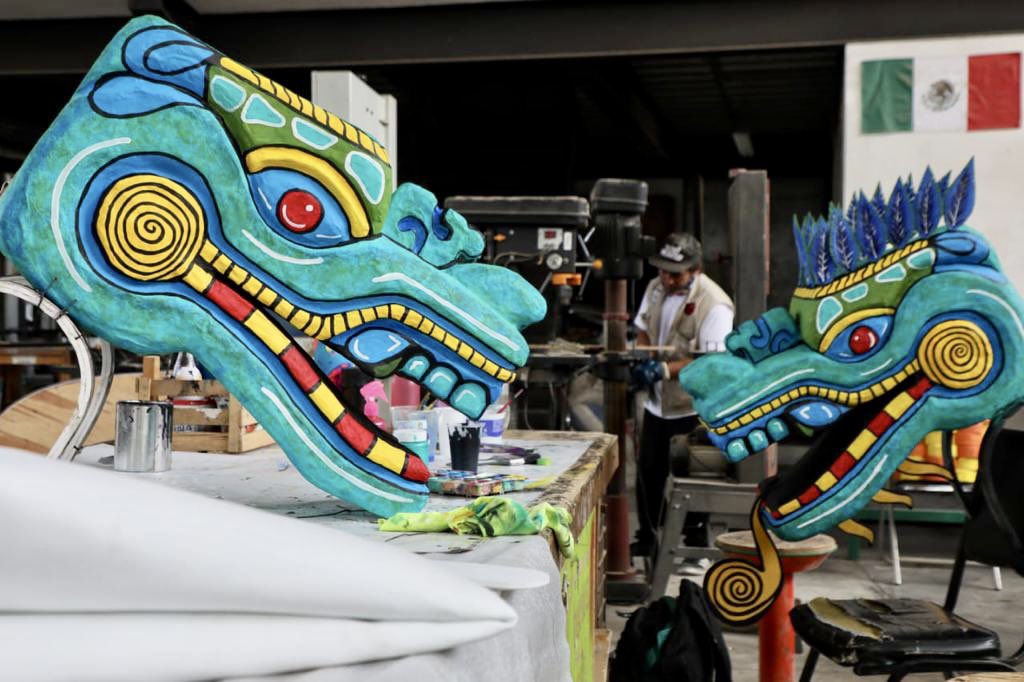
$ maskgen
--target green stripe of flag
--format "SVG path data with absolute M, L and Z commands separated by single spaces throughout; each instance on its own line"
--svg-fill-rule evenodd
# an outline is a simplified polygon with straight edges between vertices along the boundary
M 873 133 L 903 131 L 911 131 L 913 122 L 912 109 L 913 59 L 866 61 L 862 63 L 861 84 L 861 120 L 863 133 Z

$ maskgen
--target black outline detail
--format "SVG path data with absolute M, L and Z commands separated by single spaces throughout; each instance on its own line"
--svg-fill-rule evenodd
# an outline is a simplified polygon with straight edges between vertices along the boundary
M 208 60 L 213 54 L 209 55 L 203 59 L 196 62 L 193 65 L 172 71 L 163 71 L 152 67 L 149 63 L 151 55 L 154 51 L 173 45 L 187 45 L 191 47 L 198 47 L 206 49 L 212 53 L 216 51 L 194 40 L 170 40 L 153 45 L 145 50 L 142 57 L 142 65 L 154 73 L 164 76 L 177 76 L 200 67 L 208 65 Z M 130 70 L 132 69 L 127 63 L 124 64 Z
M 105 74 L 95 81 L 87 99 L 91 108 L 96 114 L 105 118 L 116 119 L 126 119 L 144 117 L 168 109 L 181 106 L 190 107 L 195 107 L 207 110 L 211 109 L 192 92 L 175 84 L 146 78 L 129 71 L 120 71 Z M 97 88 L 117 77 L 126 77 L 138 79 L 147 82 L 173 88 L 185 94 L 196 102 L 178 102 L 168 103 L 144 112 L 129 114 L 116 114 L 105 111 L 96 103 L 94 98 Z

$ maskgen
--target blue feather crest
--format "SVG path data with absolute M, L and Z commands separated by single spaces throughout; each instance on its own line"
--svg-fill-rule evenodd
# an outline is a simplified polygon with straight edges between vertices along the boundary
M 824 219 L 820 218 L 813 224 L 813 236 L 811 244 L 811 251 L 812 273 L 816 284 L 826 284 L 834 278 L 834 268 L 828 245 L 829 228 Z
M 919 220 L 919 232 L 921 237 L 927 237 L 933 234 L 938 227 L 941 217 L 942 203 L 937 184 L 934 180 L 931 169 L 927 168 L 917 192 L 917 204 Z
M 939 193 L 941 197 L 945 197 L 949 187 L 949 182 L 951 177 L 951 173 L 947 172 L 941 179 L 937 181 L 937 185 Z
M 918 229 L 918 216 L 914 210 L 913 203 L 906 185 L 901 180 L 897 180 L 889 199 L 889 203 L 886 209 L 886 223 L 889 228 L 889 241 L 895 247 L 901 247 L 911 240 Z
M 944 213 L 946 223 L 949 228 L 954 229 L 963 225 L 973 209 L 975 199 L 974 164 L 972 158 L 965 167 L 952 182 L 952 186 L 945 192 Z
M 861 193 L 857 200 L 855 215 L 856 220 L 854 227 L 862 253 L 871 261 L 877 260 L 885 251 L 887 243 L 887 229 L 884 220 L 878 213 L 872 203 Z
M 846 219 L 850 225 L 855 225 L 856 221 L 856 216 L 857 196 L 855 192 L 851 197 L 846 213 Z
M 801 286 L 813 287 L 828 283 L 840 276 L 858 269 L 915 240 L 928 238 L 945 229 L 952 230 L 963 225 L 972 211 L 975 203 L 975 180 L 973 158 L 956 177 L 950 180 L 951 173 L 936 181 L 930 168 L 926 169 L 919 186 L 915 189 L 912 176 L 897 180 L 887 201 L 878 185 L 870 200 L 864 193 L 854 194 L 845 212 L 840 205 L 830 204 L 826 218 L 807 216 L 800 223 L 795 216 L 793 226 L 799 265 L 798 279 Z
M 857 256 L 856 247 L 850 229 L 850 225 L 839 206 L 834 206 L 830 208 L 828 219 L 829 231 L 829 240 L 832 259 L 837 270 L 849 272 L 855 269 L 857 264 Z
M 876 189 L 871 199 L 871 202 L 877 212 L 881 217 L 886 215 L 887 204 L 882 191 L 880 183 L 876 185 Z

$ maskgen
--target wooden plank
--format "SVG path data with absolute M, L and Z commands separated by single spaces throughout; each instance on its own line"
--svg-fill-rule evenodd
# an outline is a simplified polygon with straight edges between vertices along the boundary
M 225 386 L 220 382 L 215 380 L 183 381 L 171 379 L 152 380 L 151 389 L 151 394 L 154 398 L 196 396 L 227 396 L 228 392 Z
M 247 431 L 243 430 L 241 434 L 241 443 L 240 452 L 247 452 L 259 448 L 276 444 L 271 434 L 261 427 L 258 427 L 251 431 Z
M 70 346 L 44 346 L 22 345 L 0 345 L 0 365 L 39 365 L 46 366 L 74 364 L 73 353 Z
M 206 408 L 194 407 L 174 406 L 173 419 L 175 425 L 192 425 L 218 428 L 222 430 L 228 426 L 229 415 L 227 410 L 212 407 Z
M 730 283 L 735 305 L 735 322 L 737 326 L 744 321 L 755 319 L 766 311 L 770 284 L 770 206 L 769 181 L 766 171 L 737 169 L 730 172 L 731 181 L 728 192 L 729 241 L 733 258 Z M 746 483 L 757 482 L 777 472 L 777 447 L 773 444 L 766 449 L 764 457 L 747 459 L 737 465 L 736 474 L 739 481 Z
M 198 452 L 225 452 L 227 447 L 227 434 L 210 432 L 177 432 L 172 433 L 172 449 Z
M 257 422 L 256 418 L 246 409 L 244 405 L 241 405 L 241 413 L 239 422 L 243 427 L 249 425 L 256 424 Z
M 143 365 L 142 376 L 149 379 L 162 379 L 160 361 L 160 356 L 143 356 Z
M 45 455 L 72 417 L 77 405 L 80 383 L 77 378 L 42 388 L 27 395 L 16 401 L 0 414 L 0 445 L 18 448 Z M 84 445 L 113 441 L 115 436 L 115 402 L 136 399 L 136 381 L 138 374 L 119 374 L 114 376 L 110 393 L 91 432 L 84 441 Z
M 274 443 L 273 437 L 259 426 L 255 418 L 235 397 L 230 395 L 224 385 L 217 380 L 186 381 L 140 376 L 137 380 L 138 399 L 172 399 L 176 397 L 196 396 L 228 398 L 228 406 L 214 415 L 211 408 L 175 407 L 174 424 L 215 427 L 218 431 L 179 431 L 174 433 L 172 443 L 173 449 L 238 454 Z M 149 363 L 149 369 L 153 372 L 153 363 Z
M 594 644 L 594 667 L 593 682 L 608 682 L 609 667 L 611 632 L 607 629 L 602 628 L 595 631 Z
M 228 404 L 228 430 L 227 451 L 230 453 L 239 453 L 243 451 L 242 442 L 241 415 L 241 404 L 234 396 L 230 396 Z

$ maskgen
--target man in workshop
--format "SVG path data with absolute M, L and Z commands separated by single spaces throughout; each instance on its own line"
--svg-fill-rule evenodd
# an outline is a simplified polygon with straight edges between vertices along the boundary
M 638 330 L 637 345 L 663 347 L 657 354 L 632 369 L 631 384 L 635 390 L 648 390 L 640 442 L 636 486 L 639 527 L 632 549 L 634 556 L 651 556 L 661 521 L 662 497 L 669 470 L 670 439 L 677 435 L 690 434 L 699 424 L 691 399 L 676 380 L 680 370 L 692 361 L 696 352 L 725 351 L 725 338 L 733 328 L 734 305 L 731 299 L 712 279 L 702 272 L 702 246 L 691 234 L 674 233 L 669 235 L 658 253 L 648 260 L 660 272 L 648 285 L 634 322 Z M 686 522 L 686 545 L 707 546 L 707 514 L 689 513 Z

